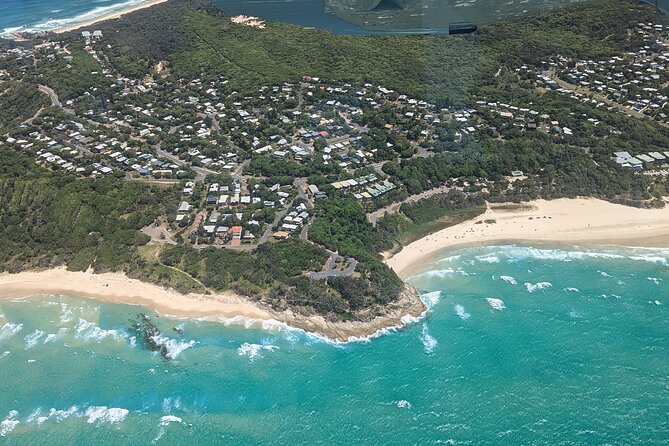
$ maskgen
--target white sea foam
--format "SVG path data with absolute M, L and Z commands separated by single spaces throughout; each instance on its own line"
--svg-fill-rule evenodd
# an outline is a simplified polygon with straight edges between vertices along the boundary
M 110 408 L 106 406 L 92 406 L 87 408 L 84 414 L 87 418 L 87 423 L 92 424 L 101 424 L 105 423 L 112 424 L 117 424 L 121 422 L 125 419 L 129 412 L 127 409 L 119 408 Z
M 608 274 L 608 273 L 604 271 L 598 270 L 598 273 L 602 276 L 608 278 L 612 277 L 612 276 Z
M 51 333 L 47 335 L 43 342 L 45 344 L 56 341 L 57 340 L 61 338 L 68 332 L 67 328 L 64 327 L 59 329 L 56 333 Z
M 614 294 L 601 294 L 601 298 L 602 297 L 606 299 L 611 298 L 620 299 L 621 297 L 620 295 Z
M 127 336 L 115 330 L 106 330 L 101 328 L 94 323 L 79 317 L 79 321 L 74 328 L 75 332 L 75 338 L 87 341 L 91 340 L 99 343 L 108 338 L 116 340 L 124 339 Z
M 500 279 L 512 285 L 517 285 L 517 282 L 515 278 L 511 276 L 503 275 L 502 275 L 498 277 L 500 278 Z
M 3 325 L 0 329 L 0 340 L 4 340 L 8 339 L 12 337 L 21 331 L 24 325 L 19 323 L 17 324 L 8 322 Z
M 169 398 L 165 398 L 163 399 L 162 408 L 163 413 L 168 413 L 172 412 L 181 408 L 181 401 L 179 397 L 175 398 L 171 397 Z
M 409 401 L 405 400 L 401 400 L 397 402 L 396 405 L 398 408 L 402 408 L 411 409 L 412 407 L 411 403 Z
M 662 280 L 662 279 L 654 277 L 647 277 L 646 279 L 656 284 L 657 286 Z
M 75 405 L 74 405 L 66 409 L 59 409 L 51 408 L 47 413 L 43 414 L 41 409 L 38 409 L 31 414 L 26 421 L 26 423 L 36 422 L 39 426 L 49 420 L 55 420 L 56 424 L 64 420 L 73 416 L 81 417 L 83 415 L 79 408 Z
M 278 347 L 273 345 L 269 345 L 253 344 L 245 342 L 238 348 L 238 355 L 243 356 L 247 356 L 251 362 L 262 357 L 261 354 L 264 351 L 274 351 L 278 349 Z
M 436 264 L 448 263 L 452 263 L 452 262 L 460 259 L 461 257 L 461 255 L 453 255 L 455 256 L 450 256 L 439 260 Z
M 501 299 L 497 298 L 486 298 L 487 301 L 492 308 L 496 310 L 501 311 L 506 308 L 505 304 Z
M 188 341 L 169 338 L 162 335 L 152 337 L 152 339 L 159 345 L 162 346 L 166 349 L 166 357 L 170 359 L 175 359 L 184 351 L 190 348 L 196 344 L 196 341 L 192 340 Z
M 573 310 L 569 312 L 569 316 L 572 318 L 581 318 L 582 316 L 582 314 L 575 310 Z
M 162 416 L 159 423 L 159 428 L 158 433 L 154 439 L 152 440 L 152 444 L 157 443 L 164 435 L 166 431 L 166 427 L 173 423 L 180 423 L 182 422 L 181 418 L 172 415 Z
M 432 309 L 439 301 L 441 296 L 441 291 L 435 291 L 433 292 L 425 293 L 420 296 L 421 299 L 423 303 L 424 303 L 428 310 Z
M 567 287 L 563 289 L 563 291 L 570 292 L 579 292 L 581 291 L 577 288 L 573 287 Z
M 0 437 L 4 437 L 13 431 L 16 426 L 20 423 L 16 418 L 18 416 L 18 412 L 14 410 L 10 410 L 7 417 L 0 423 Z
M 509 246 L 501 249 L 500 255 L 502 253 L 511 259 L 527 259 L 567 261 L 580 260 L 589 258 L 612 259 L 621 259 L 626 257 L 621 254 L 613 252 L 603 251 L 584 251 L 572 250 L 546 249 L 518 246 Z
M 29 349 L 35 346 L 41 339 L 45 334 L 45 332 L 40 330 L 35 330 L 35 331 L 25 337 L 24 339 L 26 343 L 26 349 Z
M 421 321 L 425 316 L 426 315 L 426 311 L 425 311 L 419 316 L 415 316 L 408 314 L 406 314 L 400 318 L 400 325 L 399 325 L 395 327 L 389 327 L 388 330 L 403 328 L 403 327 L 408 325 L 417 323 Z
M 434 350 L 438 343 L 436 339 L 430 334 L 427 324 L 423 324 L 422 330 L 420 338 L 424 348 L 425 354 L 433 354 Z
M 655 300 L 654 303 L 655 305 L 660 306 L 661 304 L 662 303 L 658 300 Z
M 669 266 L 669 250 L 665 249 L 649 248 L 627 248 L 611 250 L 586 251 L 576 250 L 544 249 L 530 247 L 514 246 L 509 247 L 501 247 L 496 255 L 503 255 L 513 260 L 530 258 L 531 259 L 565 261 L 567 262 L 576 260 L 593 259 L 606 259 L 610 260 L 625 259 L 660 264 L 665 266 Z
M 539 282 L 534 284 L 530 283 L 526 283 L 524 284 L 528 292 L 532 293 L 536 291 L 537 290 L 542 290 L 553 286 L 550 282 Z
M 478 256 L 474 257 L 480 262 L 487 263 L 499 263 L 499 257 L 491 254 L 486 254 L 488 255 Z
M 199 318 L 200 321 L 216 321 L 226 326 L 237 325 L 247 329 L 250 328 L 259 328 L 266 331 L 283 333 L 291 339 L 296 339 L 298 335 L 306 336 L 311 340 L 315 340 L 327 343 L 334 346 L 342 346 L 351 343 L 366 343 L 374 339 L 397 331 L 407 326 L 418 322 L 426 316 L 428 312 L 426 309 L 422 314 L 417 317 L 409 314 L 404 315 L 400 318 L 400 322 L 396 325 L 383 328 L 368 336 L 350 336 L 345 341 L 335 340 L 315 332 L 310 332 L 300 328 L 292 327 L 286 323 L 272 319 L 266 320 L 242 316 L 228 317 L 207 317 Z
M 160 421 L 160 425 L 163 426 L 167 426 L 171 423 L 181 423 L 182 419 L 176 416 L 170 415 L 165 416 L 161 417 Z
M 462 305 L 458 304 L 457 303 L 454 307 L 454 312 L 460 319 L 464 320 L 468 320 L 471 316 L 471 314 L 467 313 L 465 309 Z
M 74 320 L 75 316 L 73 312 L 69 307 L 67 304 L 63 303 L 60 304 L 61 308 L 61 315 L 59 319 L 60 320 L 60 324 L 63 325 L 68 323 Z
M 0 358 L 3 358 L 8 356 L 12 353 L 9 351 L 4 351 L 1 355 L 0 353 Z
M 658 263 L 662 265 L 667 266 L 668 262 L 667 256 L 658 255 L 650 254 L 645 255 L 639 255 L 629 256 L 628 258 L 632 260 L 643 261 L 653 263 Z
M 444 269 L 440 269 L 430 270 L 420 274 L 415 277 L 421 277 L 434 278 L 432 277 L 442 278 L 453 275 L 458 274 L 463 276 L 467 276 L 470 274 L 460 268 L 446 268 Z

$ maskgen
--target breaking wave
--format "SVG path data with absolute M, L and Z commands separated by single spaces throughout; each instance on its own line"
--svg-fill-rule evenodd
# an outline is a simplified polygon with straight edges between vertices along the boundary
M 409 401 L 405 400 L 401 400 L 396 403 L 397 408 L 402 408 L 411 409 L 412 407 L 411 403 Z
M 517 285 L 517 282 L 515 278 L 511 276 L 503 275 L 502 275 L 498 277 L 500 278 L 500 279 L 512 285 Z
M 41 407 L 35 411 L 26 419 L 26 423 L 31 423 L 35 422 L 39 425 L 41 425 L 47 421 L 52 419 L 59 423 L 64 420 L 73 416 L 81 417 L 82 415 L 79 408 L 74 405 L 67 409 L 58 409 L 52 408 L 47 412 L 43 414 Z
M 35 331 L 28 335 L 24 338 L 26 343 L 26 349 L 29 349 L 35 346 L 41 339 L 45 334 L 45 332 L 40 330 L 35 330 Z
M 13 431 L 16 426 L 21 422 L 15 419 L 18 416 L 18 412 L 14 410 L 10 410 L 7 417 L 0 423 L 0 437 L 4 437 L 8 434 Z
M 262 351 L 274 351 L 278 349 L 278 347 L 273 345 L 269 345 L 253 344 L 246 342 L 239 347 L 237 351 L 239 356 L 244 356 L 248 357 L 251 362 L 257 359 L 262 357 Z
M 553 286 L 550 282 L 539 282 L 535 284 L 529 283 L 529 282 L 524 284 L 528 292 L 531 293 L 535 292 L 537 290 L 542 290 Z
M 464 320 L 468 320 L 471 316 L 471 314 L 467 313 L 465 309 L 462 305 L 458 304 L 457 303 L 454 307 L 454 312 L 460 319 Z
M 478 256 L 474 257 L 480 262 L 487 263 L 499 263 L 499 257 L 491 254 L 487 254 L 489 255 Z
M 127 409 L 121 408 L 109 408 L 106 406 L 92 406 L 87 408 L 84 414 L 87 418 L 87 423 L 92 424 L 117 424 L 121 422 L 125 419 L 129 412 Z
M 12 337 L 18 333 L 23 329 L 23 324 L 18 323 L 18 324 L 11 323 L 7 322 L 0 329 L 0 340 L 4 340 L 8 339 Z
M 486 298 L 486 300 L 492 308 L 496 310 L 501 311 L 506 308 L 505 304 L 501 299 L 497 298 Z
M 441 269 L 431 270 L 424 272 L 415 277 L 420 277 L 433 278 L 431 277 L 443 278 L 451 275 L 458 274 L 466 276 L 470 274 L 460 268 L 447 268 Z
M 441 295 L 441 291 L 433 291 L 435 292 L 430 292 L 422 294 L 420 297 L 425 306 L 426 306 L 428 310 L 432 309 L 440 300 Z
M 194 346 L 197 342 L 193 340 L 188 341 L 169 338 L 165 336 L 159 335 L 152 338 L 156 343 L 156 344 L 165 348 L 166 352 L 166 357 L 169 359 L 175 359 L 184 351 Z
M 434 350 L 438 343 L 436 339 L 430 334 L 427 324 L 423 324 L 422 330 L 420 338 L 424 348 L 425 354 L 432 354 Z
M 495 247 L 493 252 L 475 258 L 480 261 L 487 261 L 485 259 L 502 256 L 510 260 L 519 260 L 526 259 L 568 261 L 590 259 L 627 259 L 637 261 L 641 261 L 665 265 L 669 266 L 669 250 L 665 249 L 647 248 L 626 248 L 608 249 L 593 251 L 573 250 L 551 249 L 528 247 L 512 245 L 507 247 Z
M 87 341 L 92 340 L 98 343 L 108 338 L 111 338 L 115 340 L 120 340 L 126 338 L 126 335 L 112 329 L 108 330 L 103 329 L 95 324 L 80 317 L 78 324 L 74 327 L 75 333 L 75 338 Z

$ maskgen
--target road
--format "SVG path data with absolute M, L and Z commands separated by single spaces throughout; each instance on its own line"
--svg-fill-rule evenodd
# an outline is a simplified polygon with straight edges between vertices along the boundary
M 305 224 L 300 233 L 300 239 L 304 241 L 308 241 L 308 232 L 310 227 L 313 223 L 315 220 L 315 216 L 312 216 L 308 222 L 309 223 Z
M 38 87 L 41 92 L 49 96 L 50 99 L 53 107 L 63 108 L 62 104 L 60 101 L 58 96 L 55 91 L 51 88 L 47 86 L 43 85 L 39 85 Z
M 586 88 L 575 85 L 561 79 L 553 71 L 547 73 L 550 79 L 554 81 L 562 88 L 569 91 L 573 91 L 582 94 L 591 96 L 598 101 L 602 102 L 629 116 L 630 116 L 640 119 L 650 120 L 659 124 L 665 127 L 669 127 L 669 124 L 662 122 L 655 121 L 651 117 L 631 108 L 625 106 L 619 103 L 614 101 L 603 95 Z
M 207 168 L 192 166 L 187 163 L 176 156 L 172 154 L 161 149 L 157 149 L 156 152 L 158 156 L 164 157 L 169 159 L 176 164 L 183 167 L 188 167 L 195 171 L 197 176 L 197 180 L 203 180 L 208 175 L 217 175 L 220 173 Z
M 330 258 L 326 262 L 324 271 L 316 272 L 312 272 L 308 275 L 311 279 L 318 280 L 326 279 L 332 277 L 345 277 L 350 276 L 354 273 L 358 263 L 355 259 L 349 257 L 345 259 L 337 253 L 331 253 Z M 347 268 L 341 272 L 334 269 L 336 265 L 336 260 L 345 260 L 347 263 Z

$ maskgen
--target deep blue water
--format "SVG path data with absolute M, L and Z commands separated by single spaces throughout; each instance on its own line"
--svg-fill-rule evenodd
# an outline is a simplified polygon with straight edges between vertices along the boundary
M 129 320 L 141 309 L 62 296 L 0 301 L 0 444 L 11 445 L 222 444 L 397 445 L 668 445 L 669 435 L 669 250 L 633 249 L 531 248 L 518 245 L 458 250 L 445 254 L 410 278 L 431 308 L 427 317 L 402 330 L 365 342 L 336 346 L 278 324 L 247 327 L 210 322 L 155 318 L 172 359 L 168 361 L 142 347 L 129 330 Z

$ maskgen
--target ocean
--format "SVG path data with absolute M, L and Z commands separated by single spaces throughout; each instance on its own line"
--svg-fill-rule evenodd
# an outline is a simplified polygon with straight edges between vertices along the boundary
M 62 296 L 0 301 L 0 444 L 15 445 L 213 444 L 312 445 L 353 444 L 376 445 L 585 445 L 669 445 L 669 249 L 495 246 L 449 251 L 425 266 L 408 280 L 420 290 L 430 312 L 403 330 L 387 332 L 371 340 L 337 345 L 278 323 L 261 326 L 171 319 L 147 313 L 163 332 L 157 342 L 165 346 L 166 358 L 145 348 L 129 328 L 141 308 Z
M 27 31 L 31 32 L 48 31 L 88 21 L 98 17 L 131 7 L 145 2 L 147 0 L 1 0 L 0 5 L 0 37 L 11 37 L 11 33 L 19 31 Z

